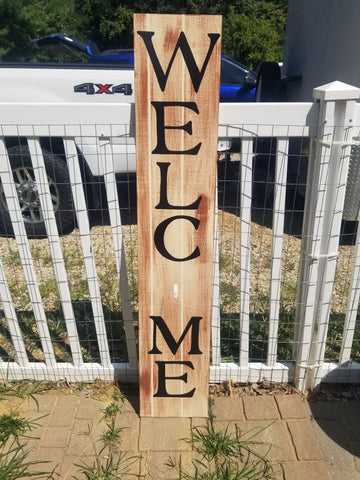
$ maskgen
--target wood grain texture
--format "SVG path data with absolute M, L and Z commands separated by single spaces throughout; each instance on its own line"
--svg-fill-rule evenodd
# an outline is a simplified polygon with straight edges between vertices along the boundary
M 139 265 L 139 322 L 140 416 L 208 416 L 208 402 L 213 261 L 213 242 L 219 96 L 220 80 L 221 16 L 159 15 L 137 14 L 134 18 L 136 137 L 137 159 L 138 231 Z M 161 85 L 161 75 L 155 73 L 154 62 L 149 53 L 152 44 L 159 60 L 162 71 L 166 72 L 180 37 L 183 48 L 177 49 L 166 81 Z M 197 66 L 199 84 L 196 84 L 196 69 L 184 60 L 192 54 Z M 201 78 L 204 62 L 206 67 Z M 187 42 L 191 52 L 185 47 Z

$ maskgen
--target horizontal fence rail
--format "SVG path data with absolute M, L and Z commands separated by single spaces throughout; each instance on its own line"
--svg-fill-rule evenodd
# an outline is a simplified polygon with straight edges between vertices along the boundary
M 358 89 L 336 83 L 315 90 L 315 103 L 220 104 L 219 139 L 231 141 L 231 151 L 219 153 L 213 291 L 211 381 L 258 382 L 264 380 L 296 383 L 301 389 L 312 388 L 321 381 L 359 382 L 359 301 L 360 237 L 357 231 L 357 193 L 352 191 L 351 224 L 343 223 L 343 212 L 347 205 L 348 172 L 354 172 L 360 135 L 360 109 L 357 103 Z M 2 310 L 0 316 L 0 376 L 9 379 L 37 379 L 79 381 L 108 380 L 137 381 L 137 240 L 135 183 L 134 110 L 131 104 L 94 105 L 0 104 L 0 297 Z M 33 223 L 43 223 L 43 234 L 31 230 Z

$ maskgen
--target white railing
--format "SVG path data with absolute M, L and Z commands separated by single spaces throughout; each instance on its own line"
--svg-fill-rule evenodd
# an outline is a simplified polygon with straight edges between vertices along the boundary
M 360 236 L 350 248 L 347 272 L 353 271 L 347 287 L 347 311 L 340 314 L 343 330 L 334 340 L 341 345 L 327 353 L 329 326 L 333 320 L 332 300 L 337 284 L 348 281 L 338 273 L 340 233 L 350 155 L 360 136 L 360 108 L 356 102 L 359 90 L 336 82 L 314 90 L 315 103 L 271 104 L 221 104 L 218 137 L 239 141 L 239 151 L 221 163 L 233 173 L 235 166 L 240 165 L 235 175 L 224 176 L 224 186 L 230 182 L 237 192 L 231 197 L 240 203 L 226 206 L 231 213 L 223 223 L 224 205 L 219 203 L 215 241 L 211 381 L 218 382 L 230 379 L 241 382 L 262 380 L 295 381 L 300 388 L 313 387 L 321 381 L 360 381 L 359 365 L 351 361 L 358 356 L 353 347 L 359 299 Z M 128 230 L 123 226 L 114 169 L 116 139 L 131 140 L 132 105 L 61 105 L 1 104 L 0 109 L 0 171 L 3 193 L 11 219 L 15 239 L 0 238 L 0 297 L 3 313 L 0 336 L 3 360 L 0 364 L 1 378 L 66 379 L 70 381 L 90 381 L 96 378 L 137 381 L 136 308 L 128 274 L 136 245 L 135 223 L 130 238 L 126 237 Z M 72 280 L 64 237 L 59 237 L 43 156 L 42 138 L 61 138 L 69 174 L 76 219 L 76 247 L 85 277 L 87 293 L 83 299 L 92 315 L 77 315 L 74 291 L 79 289 Z M 99 273 L 97 248 L 89 219 L 87 199 L 79 156 L 82 137 L 93 139 L 94 153 L 102 163 L 110 227 L 100 233 L 103 239 L 109 237 L 116 274 L 113 280 L 122 296 L 116 319 L 109 322 L 102 283 L 111 277 Z M 28 239 L 18 201 L 7 146 L 10 138 L 26 139 L 31 159 L 48 238 L 40 241 Z M 297 239 L 301 253 L 297 268 L 296 253 L 285 254 L 287 246 L 295 237 L 288 233 L 286 206 L 289 162 L 293 161 L 292 141 L 309 142 L 307 183 L 301 240 Z M 260 248 L 252 215 L 254 204 L 254 161 L 260 157 L 257 141 L 271 139 L 277 147 L 265 153 L 275 164 L 271 182 L 273 186 L 269 227 L 262 227 L 258 237 L 266 236 L 266 246 Z M 36 247 L 53 264 L 53 278 L 62 321 L 61 342 L 68 355 L 62 359 L 54 335 L 55 327 L 49 317 L 49 310 L 41 270 L 37 266 Z M 284 321 L 283 308 L 289 257 L 296 271 L 297 285 L 293 282 L 293 304 Z M 120 340 L 112 334 L 115 323 L 124 333 L 122 347 L 127 355 L 117 355 L 109 345 Z M 29 331 L 25 327 L 32 317 L 31 329 L 40 340 L 30 353 Z M 264 343 L 263 353 L 252 353 L 252 346 Z M 17 294 L 19 287 L 20 277 L 27 288 L 27 293 Z M 10 260 L 15 250 L 17 264 L 15 268 Z M 25 308 L 21 302 L 21 294 L 29 299 Z M 92 331 L 84 341 L 83 327 Z M 12 278 L 15 269 L 22 271 L 21 276 Z M 228 234 L 229 220 L 233 225 L 232 235 Z M 266 305 L 265 309 L 258 308 L 259 299 Z M 232 333 L 225 338 L 225 324 Z M 224 290 L 224 285 L 232 292 L 229 298 Z M 288 354 L 279 353 L 283 343 Z M 97 354 L 89 355 L 95 344 Z M 266 273 L 266 282 L 258 275 Z M 284 325 L 289 330 L 284 337 Z

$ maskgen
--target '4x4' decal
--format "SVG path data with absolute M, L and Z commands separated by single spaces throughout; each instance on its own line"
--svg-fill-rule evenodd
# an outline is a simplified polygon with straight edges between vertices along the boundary
M 74 93 L 86 93 L 87 95 L 102 94 L 111 94 L 120 93 L 126 95 L 132 95 L 133 91 L 131 84 L 121 84 L 117 85 L 109 84 L 99 84 L 87 83 L 84 83 L 74 86 Z

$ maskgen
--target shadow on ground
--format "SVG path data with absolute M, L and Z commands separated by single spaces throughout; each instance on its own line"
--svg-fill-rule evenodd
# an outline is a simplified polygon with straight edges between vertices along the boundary
M 314 426 L 324 457 L 332 476 L 332 480 L 342 480 L 346 478 L 353 480 L 360 480 L 360 385 L 356 384 L 323 384 L 309 395 L 309 405 L 314 422 Z

